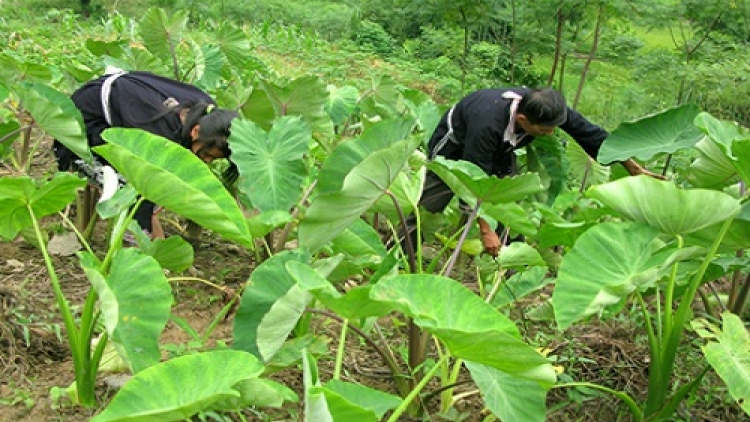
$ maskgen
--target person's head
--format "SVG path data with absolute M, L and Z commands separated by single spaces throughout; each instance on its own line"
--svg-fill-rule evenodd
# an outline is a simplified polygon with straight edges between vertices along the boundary
M 567 104 L 563 94 L 558 91 L 551 88 L 535 89 L 522 97 L 517 108 L 516 121 L 521 128 L 526 132 L 534 136 L 551 135 L 557 127 L 563 124 L 567 119 Z
M 231 123 L 239 114 L 235 111 L 217 108 L 213 104 L 199 103 L 194 105 L 186 104 L 181 106 L 181 113 L 183 125 L 181 135 L 181 144 L 185 147 L 190 149 L 207 164 L 216 159 L 225 158 L 229 159 L 231 152 L 228 141 Z M 238 177 L 238 171 L 236 165 L 230 160 L 229 166 L 224 172 L 223 177 L 226 183 L 232 184 Z

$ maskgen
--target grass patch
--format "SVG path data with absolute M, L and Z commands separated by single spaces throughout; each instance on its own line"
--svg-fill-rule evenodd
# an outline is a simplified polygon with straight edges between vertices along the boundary
M 636 27 L 634 30 L 637 37 L 645 42 L 645 49 L 673 49 L 675 46 L 671 35 L 669 29 L 665 28 L 652 29 L 648 29 L 644 27 Z

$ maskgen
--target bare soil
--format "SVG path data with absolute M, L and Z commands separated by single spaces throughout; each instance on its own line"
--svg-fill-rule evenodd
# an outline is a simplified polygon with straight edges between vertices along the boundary
M 99 410 L 66 405 L 64 400 L 56 400 L 52 392 L 55 387 L 65 388 L 73 382 L 73 368 L 47 271 L 40 251 L 22 239 L 0 243 L 0 421 L 36 422 L 45 421 L 70 422 L 87 420 Z M 549 350 L 571 380 L 591 382 L 626 391 L 637 398 L 646 397 L 648 351 L 644 333 L 627 318 L 592 323 L 560 334 L 547 322 L 530 321 L 524 312 L 544 300 L 544 293 L 518 305 L 515 311 L 527 340 Z M 195 263 L 188 273 L 237 291 L 249 277 L 255 265 L 255 255 L 205 233 L 195 250 Z M 553 389 L 548 396 L 548 421 L 631 421 L 630 417 L 620 402 L 587 389 Z M 685 403 L 674 421 L 748 421 L 739 407 L 727 398 L 725 388 L 713 373 L 709 374 L 699 392 Z M 172 312 L 185 320 L 200 333 L 226 303 L 222 292 L 202 284 L 180 284 L 172 286 L 176 301 Z M 380 356 L 351 334 L 347 339 L 347 357 L 344 363 L 344 379 L 361 383 L 385 391 L 396 393 Z M 463 396 L 449 415 L 438 415 L 438 399 L 428 402 L 428 414 L 420 419 L 405 417 L 401 420 L 457 421 L 480 422 L 489 415 L 468 376 L 463 374 L 454 394 Z M 54 263 L 66 296 L 74 306 L 82 303 L 90 287 L 74 256 L 54 256 Z M 247 421 L 302 421 L 303 404 L 294 404 L 278 410 L 246 411 L 245 416 Z M 165 357 L 188 344 L 190 337 L 170 321 L 160 343 L 165 346 Z M 701 365 L 697 348 L 680 357 L 676 383 L 688 380 Z M 302 376 L 299 368 L 289 368 L 271 376 L 302 395 Z M 330 347 L 335 349 L 340 327 L 336 321 L 321 318 L 314 323 L 315 331 L 331 338 Z M 232 344 L 232 315 L 213 331 L 212 341 Z M 40 149 L 33 172 L 39 175 L 49 172 L 53 165 L 51 154 Z M 96 227 L 92 245 L 96 253 L 104 250 L 103 227 Z M 102 376 L 98 392 L 103 407 L 114 393 L 104 382 Z M 320 376 L 324 381 L 332 375 L 332 362 L 320 360 Z M 44 222 L 50 232 L 60 226 L 59 218 L 51 218 Z M 385 317 L 381 323 L 392 331 L 402 329 Z M 177 234 L 176 228 L 166 225 L 168 234 Z M 428 386 L 428 390 L 439 387 L 434 382 Z

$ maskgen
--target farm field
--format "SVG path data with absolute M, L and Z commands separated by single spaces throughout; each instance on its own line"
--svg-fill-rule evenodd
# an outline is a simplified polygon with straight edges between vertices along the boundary
M 1 243 L 2 268 L 3 341 L 2 354 L 4 362 L 0 420 L 21 422 L 54 421 L 68 422 L 87 420 L 99 410 L 72 406 L 62 390 L 72 382 L 74 372 L 69 349 L 59 337 L 62 323 L 54 310 L 55 303 L 41 253 L 24 240 Z M 647 377 L 643 369 L 647 363 L 648 351 L 643 330 L 629 321 L 616 320 L 575 327 L 561 336 L 549 330 L 546 322 L 526 320 L 527 337 L 537 336 L 539 346 L 548 349 L 568 375 L 644 395 L 647 388 Z M 218 286 L 238 291 L 256 266 L 254 255 L 205 231 L 200 242 L 196 243 L 194 263 L 184 275 L 206 277 Z M 568 391 L 553 390 L 547 400 L 549 421 L 572 421 L 629 420 L 616 400 L 588 389 Z M 198 333 L 204 333 L 229 298 L 221 290 L 198 283 L 185 282 L 173 284 L 174 298 L 172 314 L 180 318 Z M 379 355 L 366 345 L 351 336 L 347 341 L 348 358 L 343 363 L 343 379 L 375 387 L 381 391 L 396 392 Z M 168 324 L 160 339 L 164 359 L 187 353 L 210 349 L 218 344 L 231 344 L 234 315 L 230 314 L 214 328 L 207 342 L 198 341 L 173 321 Z M 715 375 L 710 374 L 698 397 L 683 417 L 691 420 L 744 421 L 739 409 L 727 400 L 724 389 Z M 431 420 L 484 421 L 488 414 L 468 375 L 464 372 L 460 377 L 465 384 L 457 389 L 456 394 L 466 393 L 466 397 L 456 401 L 454 409 L 449 414 L 441 414 L 433 402 Z M 89 289 L 89 283 L 71 256 L 53 256 L 65 294 L 72 303 L 82 303 Z M 246 412 L 243 418 L 248 421 L 300 421 L 305 407 L 300 403 L 287 403 L 280 409 Z M 301 396 L 303 392 L 303 374 L 299 368 L 289 368 L 274 374 L 272 378 L 290 387 Z M 339 336 L 340 322 L 324 320 L 316 330 L 326 342 L 328 353 L 335 353 L 335 339 Z M 54 158 L 45 143 L 36 157 L 32 172 L 43 174 L 54 168 Z M 117 378 L 117 374 L 100 374 L 96 389 L 102 405 L 117 391 L 107 381 Z M 699 356 L 691 355 L 678 364 L 678 377 L 688 380 Z M 403 319 L 381 319 L 381 324 L 395 336 L 404 334 Z M 104 240 L 105 224 L 100 222 L 94 232 L 92 246 L 96 249 L 107 249 Z M 517 303 L 518 314 L 543 302 L 544 295 Z M 321 377 L 331 377 L 333 369 L 333 361 L 320 360 Z M 476 278 L 467 273 L 459 281 L 476 290 Z M 44 223 L 51 227 L 62 224 L 59 218 L 52 217 Z M 170 225 L 167 234 L 185 234 L 179 229 Z M 171 215 L 175 222 L 186 223 L 177 216 Z M 404 421 L 420 419 L 404 417 Z

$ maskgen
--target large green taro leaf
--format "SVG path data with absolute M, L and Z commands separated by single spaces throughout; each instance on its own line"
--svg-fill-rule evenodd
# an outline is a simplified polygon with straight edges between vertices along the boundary
M 590 157 L 577 142 L 569 142 L 566 147 L 566 152 L 570 165 L 570 171 L 575 179 L 582 182 L 586 180 L 586 186 L 596 185 L 605 182 L 609 180 L 611 171 L 610 167 L 603 165 Z
M 386 256 L 387 252 L 376 229 L 363 220 L 356 220 L 351 226 L 337 235 L 332 241 L 331 248 L 332 254 L 344 254 L 347 258 L 360 260 L 364 262 L 379 262 Z
M 57 173 L 51 180 L 38 185 L 27 176 L 17 177 L 0 177 L 0 237 L 7 239 L 14 239 L 20 231 L 33 225 L 31 210 L 36 219 L 58 212 L 75 199 L 77 190 L 86 184 L 85 180 L 79 178 L 69 173 Z
M 488 366 L 524 379 L 532 380 L 547 388 L 555 382 L 556 377 L 554 371 L 546 359 L 520 339 L 519 332 L 513 322 L 455 280 L 440 276 L 407 274 L 381 280 L 371 288 L 371 299 L 388 304 L 397 310 L 414 319 L 415 324 L 432 333 L 447 346 L 453 356 Z
M 608 306 L 618 302 L 640 286 L 653 282 L 658 273 L 658 268 L 651 266 L 648 262 L 652 255 L 652 242 L 659 234 L 653 227 L 640 223 L 609 222 L 592 227 L 579 237 L 570 252 L 564 257 L 559 269 L 552 300 L 556 319 L 559 327 L 565 329 L 578 320 L 598 313 Z
M 409 109 L 411 115 L 416 116 L 417 126 L 422 135 L 423 146 L 426 148 L 434 129 L 438 124 L 442 114 L 438 106 L 429 95 L 422 91 L 417 89 L 410 89 L 406 88 L 402 94 L 405 106 Z
M 169 140 L 138 129 L 109 128 L 103 134 L 103 138 L 109 143 L 94 148 L 95 152 L 101 155 L 117 169 L 142 196 L 219 234 L 248 248 L 254 248 L 254 244 L 242 212 L 233 198 L 218 179 L 202 161 L 188 150 Z
M 340 191 L 325 195 L 321 195 L 315 198 L 299 226 L 298 233 L 301 247 L 311 252 L 315 252 L 349 226 L 366 211 L 383 195 L 406 164 L 409 157 L 419 144 L 419 139 L 411 138 L 403 141 L 397 142 L 386 148 L 374 152 L 352 168 L 346 176 L 343 186 Z
M 633 157 L 643 160 L 649 160 L 658 154 L 665 153 L 670 154 L 682 149 L 690 148 L 702 138 L 702 132 L 694 125 L 693 121 L 700 111 L 696 105 L 688 104 L 657 113 L 632 122 L 624 122 L 617 127 L 603 143 L 597 157 L 598 161 L 606 164 L 618 161 L 624 161 Z
M 98 295 L 106 329 L 120 356 L 128 362 L 133 373 L 137 373 L 158 363 L 161 357 L 159 346 L 159 338 L 168 321 L 172 302 L 171 288 L 158 262 L 153 258 L 132 247 L 119 250 L 113 259 L 109 274 L 105 277 L 100 273 L 94 257 L 85 252 L 80 255 L 82 267 Z
M 263 212 L 280 210 L 287 211 L 293 207 L 301 196 L 302 184 L 307 172 L 304 156 L 308 151 L 312 139 L 309 125 L 298 117 L 281 117 L 267 133 L 250 120 L 236 119 L 232 124 L 232 132 L 229 140 L 233 162 L 237 164 L 240 175 L 238 189 L 249 198 L 254 207 Z
M 168 16 L 164 9 L 158 8 L 151 8 L 145 12 L 138 26 L 138 31 L 142 38 L 145 46 L 148 51 L 164 63 L 172 63 L 173 55 L 174 51 L 182 40 L 184 34 L 187 30 L 187 26 L 189 17 L 187 11 L 176 11 Z
M 691 183 L 696 187 L 721 189 L 722 188 L 736 182 L 738 178 L 737 172 L 731 160 L 717 143 L 708 137 L 704 137 L 701 141 L 696 144 L 695 149 L 697 153 L 697 158 L 690 164 L 688 177 Z
M 750 202 L 745 202 L 739 214 L 734 220 L 724 237 L 720 246 L 720 251 L 724 252 L 741 250 L 750 248 Z M 692 233 L 686 240 L 689 243 L 695 243 L 707 247 L 712 244 L 723 223 L 718 223 Z
M 544 266 L 545 263 L 539 251 L 527 243 L 519 242 L 513 242 L 508 245 L 503 247 L 498 254 L 497 261 L 502 268 L 518 268 L 522 269 L 528 266 Z
M 270 101 L 267 94 L 263 91 L 259 89 L 253 89 L 241 107 L 241 112 L 242 116 L 253 121 L 264 130 L 270 130 L 276 117 L 276 113 L 273 105 Z
M 712 140 L 725 156 L 728 161 L 735 169 L 745 183 L 750 182 L 750 143 L 750 129 L 738 125 L 736 122 L 719 120 L 707 113 L 700 113 L 695 120 L 695 124 Z M 714 172 L 722 171 L 727 172 L 726 165 L 726 161 L 718 157 L 711 156 L 717 164 L 722 166 L 715 169 L 711 168 Z M 705 163 L 702 163 L 701 170 L 705 170 Z
M 542 288 L 553 280 L 545 277 L 548 270 L 546 266 L 534 266 L 524 271 L 513 275 L 503 284 L 491 302 L 493 307 L 498 308 L 509 305 L 528 295 L 533 292 Z
M 298 287 L 294 278 L 286 271 L 286 263 L 291 262 L 308 262 L 309 258 L 298 251 L 285 251 L 265 261 L 253 271 L 241 299 L 240 305 L 234 320 L 234 348 L 248 351 L 264 362 L 268 362 L 281 347 L 301 316 L 310 300 L 309 294 Z
M 308 388 L 308 393 L 314 396 L 322 394 L 325 399 L 327 409 L 333 422 L 346 422 L 350 421 L 367 422 L 375 422 L 380 420 L 387 411 L 394 408 L 400 404 L 401 398 L 361 385 L 336 380 L 332 380 L 324 386 L 316 386 Z
M 740 205 L 738 200 L 722 192 L 700 189 L 680 189 L 670 182 L 658 180 L 648 176 L 628 177 L 609 183 L 593 187 L 585 194 L 600 201 L 627 219 L 649 224 L 664 233 L 676 235 L 684 235 L 723 221 L 738 214 L 740 210 Z
M 218 410 L 229 411 L 236 411 L 244 409 L 251 406 L 262 407 L 270 407 L 281 408 L 285 402 L 297 403 L 300 399 L 295 392 L 288 387 L 280 383 L 264 378 L 251 378 L 240 381 L 232 387 L 239 392 L 240 396 L 218 401 L 214 407 Z
M 526 148 L 526 164 L 529 172 L 539 173 L 542 178 L 547 189 L 545 202 L 552 203 L 557 196 L 568 186 L 568 176 L 571 165 L 562 143 L 555 136 L 540 136 L 535 139 L 535 141 Z M 541 195 L 538 200 L 543 200 Z
M 120 57 L 124 54 L 124 50 L 128 44 L 128 40 L 124 39 L 109 41 L 99 40 L 91 38 L 86 38 L 85 43 L 85 47 L 94 55 L 100 57 L 105 56 L 116 57 Z
M 217 30 L 212 31 L 211 40 L 211 44 L 217 46 L 232 66 L 236 68 L 244 68 L 252 60 L 254 55 L 251 47 L 250 39 L 242 29 L 238 28 L 231 22 L 226 21 L 221 24 Z
M 180 272 L 187 270 L 192 264 L 194 260 L 194 251 L 192 245 L 180 236 L 175 235 L 164 239 L 155 239 L 152 241 L 146 237 L 142 245 L 139 242 L 139 245 L 147 255 L 151 256 L 158 262 L 160 266 L 171 271 Z
M 317 188 L 320 193 L 328 194 L 340 191 L 349 172 L 371 154 L 389 147 L 396 142 L 407 139 L 413 128 L 415 123 L 413 119 L 395 118 L 379 122 L 365 129 L 359 138 L 343 142 L 335 149 L 323 164 L 320 171 Z
M 258 377 L 263 372 L 263 366 L 256 358 L 246 352 L 231 350 L 220 350 L 182 356 L 151 367 L 135 375 L 115 396 L 104 411 L 93 418 L 90 422 L 164 422 L 185 420 L 202 411 L 212 410 L 215 405 L 240 396 L 235 386 L 242 381 Z
M 415 171 L 407 171 L 400 173 L 394 181 L 389 189 L 390 195 L 381 197 L 373 206 L 370 211 L 383 214 L 391 222 L 400 221 L 400 213 L 407 215 L 411 214 L 417 206 L 422 193 L 422 189 L 426 175 L 426 167 L 422 167 Z
M 250 98 L 262 103 L 269 102 L 274 111 L 274 118 L 286 116 L 302 116 L 311 126 L 313 133 L 320 133 L 324 135 L 333 134 L 333 125 L 325 109 L 329 96 L 326 85 L 316 76 L 302 76 L 282 86 L 263 79 L 259 79 L 259 88 L 266 94 L 266 98 L 258 97 Z M 249 104 L 242 109 L 245 115 L 257 121 L 255 116 L 250 111 L 259 104 Z M 259 121 L 260 126 L 273 123 Z
M 380 420 L 386 412 L 398 406 L 403 400 L 396 396 L 358 384 L 333 379 L 324 385 L 324 393 L 330 406 L 332 398 L 336 396 L 373 412 L 377 416 L 377 420 Z
M 401 90 L 398 84 L 391 76 L 385 75 L 372 77 L 371 82 L 364 90 L 359 106 L 363 116 L 373 120 L 378 116 L 382 119 L 386 119 L 392 117 L 403 114 L 403 108 Z M 363 123 L 367 123 L 366 119 Z
M 702 349 L 709 363 L 726 384 L 730 394 L 737 402 L 747 415 L 750 415 L 750 336 L 747 329 L 740 318 L 733 314 L 727 312 L 722 315 L 723 325 L 721 330 L 713 326 L 714 335 L 710 336 L 716 341 L 709 341 Z
M 750 138 L 736 141 L 732 143 L 732 149 L 737 158 L 731 162 L 737 170 L 743 182 L 747 185 L 750 181 Z
M 510 228 L 513 232 L 517 232 L 532 237 L 536 236 L 539 223 L 529 216 L 529 212 L 517 203 L 513 202 L 507 203 L 494 203 L 496 204 L 483 203 L 480 209 L 480 216 L 486 219 L 489 217 L 503 224 L 506 228 Z
M 365 268 L 377 270 L 383 262 L 387 254 L 379 233 L 369 224 L 363 220 L 356 220 L 351 226 L 341 232 L 331 241 L 330 248 L 325 251 L 326 255 L 335 256 L 339 254 L 343 255 L 344 259 L 334 270 L 332 280 L 342 280 L 356 274 L 361 274 Z
M 435 173 L 462 199 L 472 204 L 478 200 L 491 204 L 505 202 L 515 202 L 533 194 L 538 193 L 544 190 L 538 175 L 534 173 L 528 173 L 518 176 L 500 179 L 494 176 L 489 176 L 476 165 L 467 161 L 455 160 L 448 160 L 439 156 L 428 164 L 428 168 Z
M 336 125 L 342 125 L 346 120 L 354 111 L 356 109 L 359 93 L 356 87 L 350 86 L 336 87 L 328 84 L 327 89 L 330 95 L 325 107 L 325 109 L 330 117 L 333 124 Z
M 291 222 L 293 218 L 289 211 L 272 211 L 253 215 L 246 220 L 251 233 L 256 238 L 261 238 L 271 232 L 275 229 Z
M 353 288 L 343 295 L 327 280 L 312 268 L 304 263 L 291 261 L 285 267 L 292 278 L 298 283 L 299 288 L 311 294 L 326 307 L 345 319 L 355 319 L 373 316 L 384 316 L 394 309 L 388 304 L 372 300 L 369 295 L 372 286 L 361 286 Z
M 186 43 L 191 47 L 192 55 L 192 62 L 191 64 L 193 76 L 191 80 L 194 85 L 205 90 L 211 90 L 219 84 L 222 76 L 221 72 L 224 65 L 224 57 L 220 50 L 214 44 L 203 44 L 190 40 Z
M 36 124 L 50 136 L 58 140 L 77 156 L 89 162 L 91 157 L 81 115 L 69 97 L 50 87 L 40 83 L 27 83 L 14 87 L 14 91 L 19 97 L 22 103 L 32 116 Z
M 477 385 L 483 397 L 485 406 L 493 412 L 500 420 L 506 421 L 545 422 L 546 412 L 546 390 L 534 381 L 520 378 L 497 370 L 491 367 L 467 361 L 465 365 L 469 369 L 472 378 Z
M 107 67 L 112 67 L 120 69 L 148 69 L 154 74 L 174 77 L 174 71 L 171 66 L 171 61 L 167 62 L 163 61 L 155 56 L 148 50 L 139 47 L 132 47 L 127 45 L 122 56 L 115 57 L 107 56 L 102 57 L 103 64 Z
M 745 128 L 732 121 L 720 120 L 708 113 L 702 112 L 695 117 L 694 124 L 704 133 L 720 147 L 727 157 L 733 160 L 736 158 L 733 151 L 732 145 L 735 141 L 750 140 L 750 129 Z
M 21 81 L 30 81 L 39 82 L 43 84 L 49 83 L 53 77 L 51 67 L 36 63 L 33 61 L 20 61 L 8 54 L 0 53 L 0 79 L 9 84 Z

